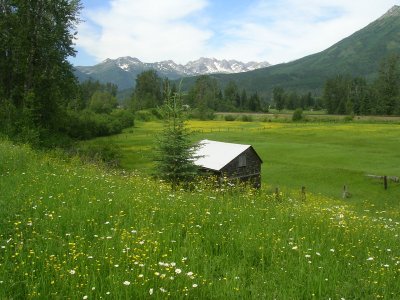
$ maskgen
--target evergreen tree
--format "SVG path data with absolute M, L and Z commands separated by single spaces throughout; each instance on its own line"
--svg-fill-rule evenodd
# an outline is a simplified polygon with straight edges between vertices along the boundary
M 377 93 L 380 100 L 380 104 L 377 108 L 377 112 L 383 114 L 391 115 L 400 112 L 400 70 L 399 66 L 400 56 L 393 54 L 388 57 L 382 61 L 379 72 L 378 78 L 375 84 Z
M 217 83 L 216 79 L 209 77 L 211 76 L 203 75 L 197 78 L 195 84 L 191 88 L 189 92 L 188 99 L 190 106 L 196 108 L 197 115 L 201 120 L 209 119 L 212 111 L 216 109 L 220 109 L 222 104 L 217 100 L 220 96 L 220 90 Z
M 257 92 L 253 94 L 252 94 L 249 99 L 248 103 L 248 107 L 250 111 L 255 112 L 261 111 L 261 102 Z
M 284 109 L 285 102 L 284 93 L 284 89 L 280 87 L 275 87 L 273 90 L 273 100 L 275 103 L 276 109 L 280 111 L 283 109 Z
M 352 105 L 350 97 L 350 93 L 352 82 L 351 78 L 347 76 L 340 75 L 336 76 L 327 80 L 324 87 L 323 96 L 327 110 L 328 114 L 346 114 Z
M 180 93 L 176 93 L 172 96 L 169 92 L 161 109 L 164 121 L 164 127 L 162 132 L 158 139 L 156 149 L 156 172 L 157 176 L 171 184 L 171 187 L 174 191 L 178 185 L 186 184 L 192 181 L 197 172 L 197 168 L 193 162 L 196 149 L 192 144 L 190 139 L 191 133 L 185 126 L 185 116 Z
M 138 110 L 149 108 L 154 108 L 162 104 L 162 82 L 160 78 L 155 70 L 149 70 L 143 72 L 137 76 L 136 80 L 136 84 L 133 95 L 134 108 Z
M 242 111 L 248 108 L 248 99 L 247 94 L 245 89 L 243 89 L 240 97 L 240 105 L 239 109 Z
M 233 81 L 229 81 L 224 90 L 224 98 L 226 103 L 231 107 L 240 107 L 240 98 L 239 96 L 237 84 Z M 239 104 L 238 102 L 239 100 Z

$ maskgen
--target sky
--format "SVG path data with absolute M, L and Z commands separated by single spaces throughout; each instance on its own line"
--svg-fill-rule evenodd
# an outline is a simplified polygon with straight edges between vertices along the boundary
M 236 59 L 244 62 L 255 61 L 266 61 L 272 64 L 288 62 L 324 50 L 339 41 L 366 26 L 384 14 L 394 5 L 400 5 L 400 0 L 376 0 L 370 1 L 358 0 L 186 0 L 81 0 L 83 7 L 80 17 L 82 21 L 77 28 L 78 33 L 75 41 L 76 57 L 70 59 L 72 64 L 86 66 L 98 63 L 108 58 L 113 59 L 124 56 L 136 57 L 143 62 L 152 62 L 170 60 L 183 64 L 204 57 L 223 59 Z

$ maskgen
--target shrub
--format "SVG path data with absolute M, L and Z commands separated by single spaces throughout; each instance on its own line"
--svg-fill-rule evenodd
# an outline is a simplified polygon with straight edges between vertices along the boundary
M 152 108 L 150 111 L 154 117 L 158 119 L 159 120 L 163 119 L 163 117 L 158 108 Z
M 115 166 L 113 167 L 119 166 L 119 161 L 121 156 L 119 147 L 109 141 L 93 144 L 85 144 L 78 147 L 72 151 L 85 161 L 94 162 L 101 162 L 110 165 Z
M 303 120 L 303 110 L 301 108 L 297 108 L 294 112 L 292 116 L 292 121 L 299 121 Z
M 154 116 L 150 111 L 146 110 L 139 110 L 141 111 L 136 111 L 135 115 L 137 119 L 146 122 L 148 122 L 152 120 Z
M 235 121 L 237 117 L 234 115 L 224 115 L 225 122 L 226 121 Z
M 127 110 L 121 109 L 117 109 L 112 112 L 111 115 L 112 116 L 119 120 L 123 128 L 126 128 L 134 126 L 134 123 L 135 117 L 133 113 Z
M 350 122 L 354 120 L 354 114 L 350 114 L 352 115 L 348 115 L 344 117 L 344 121 L 346 122 Z
M 251 122 L 253 121 L 253 117 L 250 115 L 242 115 L 241 118 L 242 121 L 245 122 Z

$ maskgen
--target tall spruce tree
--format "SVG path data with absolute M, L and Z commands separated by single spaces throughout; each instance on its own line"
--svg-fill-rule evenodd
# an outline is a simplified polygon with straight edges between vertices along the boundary
M 156 176 L 171 184 L 171 188 L 174 190 L 180 185 L 185 185 L 192 181 L 197 172 L 197 168 L 194 164 L 196 146 L 193 146 L 190 139 L 191 133 L 185 125 L 185 113 L 182 104 L 181 94 L 176 92 L 173 96 L 169 90 L 164 104 L 161 108 L 161 112 L 164 120 L 164 126 L 162 132 L 158 138 L 156 149 Z

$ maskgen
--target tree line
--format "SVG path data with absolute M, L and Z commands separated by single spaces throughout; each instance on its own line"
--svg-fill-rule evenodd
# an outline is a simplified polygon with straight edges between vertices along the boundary
M 376 115 L 400 115 L 400 56 L 396 53 L 383 59 L 380 66 L 377 78 L 373 81 L 369 83 L 364 77 L 354 77 L 343 75 L 339 75 L 327 80 L 324 87 L 323 96 L 328 114 L 337 114 Z
M 185 106 L 191 109 L 193 116 L 203 119 L 207 119 L 211 117 L 214 111 L 231 111 L 243 111 L 256 112 L 265 111 L 267 107 L 265 100 L 259 96 L 257 92 L 249 94 L 244 89 L 240 90 L 236 82 L 230 81 L 223 90 L 219 85 L 216 79 L 206 75 L 202 75 L 197 78 L 194 84 L 187 92 L 182 94 L 182 100 Z M 155 70 L 149 70 L 143 72 L 136 77 L 136 84 L 131 98 L 130 105 L 133 110 L 147 109 L 157 107 L 162 105 L 169 88 L 171 94 L 175 94 L 179 89 L 175 83 L 171 83 L 168 79 L 161 79 Z
M 286 91 L 281 87 L 275 87 L 273 90 L 273 103 L 278 110 L 287 109 L 293 110 L 297 108 L 308 109 L 325 109 L 328 114 L 351 115 L 400 115 L 400 58 L 398 54 L 392 54 L 382 60 L 378 73 L 377 78 L 369 82 L 365 77 L 354 77 L 347 75 L 339 74 L 326 80 L 321 97 L 313 97 L 311 93 L 300 95 L 295 91 Z
M 72 44 L 75 38 L 77 25 L 80 21 L 79 14 L 82 7 L 79 0 L 0 0 L 0 133 L 14 140 L 25 142 L 40 146 L 49 146 L 76 138 L 90 138 L 95 136 L 112 134 L 120 132 L 123 127 L 133 125 L 133 114 L 126 111 L 118 110 L 116 97 L 117 89 L 115 85 L 89 81 L 79 85 L 73 73 L 73 69 L 67 58 L 76 55 Z

